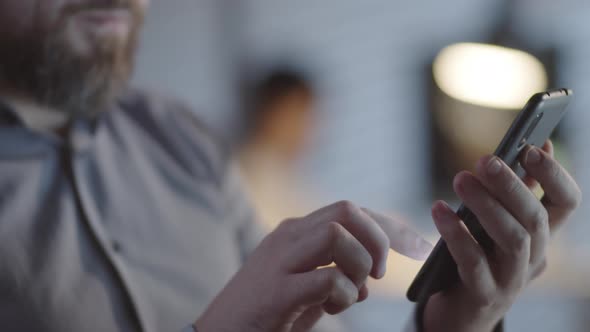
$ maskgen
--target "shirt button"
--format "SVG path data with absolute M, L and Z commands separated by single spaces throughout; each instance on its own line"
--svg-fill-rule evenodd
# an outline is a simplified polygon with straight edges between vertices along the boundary
M 117 241 L 112 241 L 112 250 L 116 253 L 121 253 L 123 249 L 121 243 Z

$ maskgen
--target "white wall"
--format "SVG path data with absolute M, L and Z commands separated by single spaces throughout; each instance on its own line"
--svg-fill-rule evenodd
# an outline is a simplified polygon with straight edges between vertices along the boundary
M 227 48 L 223 17 L 219 7 L 220 0 L 154 0 L 147 18 L 137 63 L 135 83 L 141 86 L 160 91 L 179 97 L 193 105 L 197 113 L 213 126 L 223 131 L 232 120 L 231 111 L 233 107 L 231 54 Z
M 458 0 L 442 2 L 424 1 L 403 2 L 397 1 L 287 0 L 167 0 L 155 2 L 148 20 L 136 81 L 144 85 L 162 88 L 190 101 L 208 122 L 223 130 L 231 130 L 232 99 L 231 84 L 233 66 L 226 42 L 233 42 L 227 31 L 237 31 L 242 42 L 232 48 L 240 53 L 234 58 L 255 68 L 287 58 L 296 60 L 318 72 L 323 93 L 322 114 L 313 151 L 303 167 L 304 175 L 319 189 L 326 201 L 345 198 L 376 208 L 417 209 L 429 195 L 427 140 L 425 125 L 425 99 L 421 92 L 425 78 L 421 76 L 425 65 L 440 47 L 457 40 L 482 40 L 495 18 L 490 14 L 497 6 L 491 1 Z M 244 16 L 235 14 L 239 10 Z

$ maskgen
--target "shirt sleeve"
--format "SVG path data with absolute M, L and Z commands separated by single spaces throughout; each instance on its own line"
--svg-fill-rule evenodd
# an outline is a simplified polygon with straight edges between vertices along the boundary
M 259 219 L 251 203 L 244 190 L 239 169 L 235 162 L 230 162 L 225 180 L 224 187 L 228 201 L 228 213 L 230 214 L 227 218 L 236 222 L 236 239 L 239 246 L 241 257 L 243 262 L 249 256 L 260 243 L 265 236 L 266 232 Z
M 202 122 L 191 111 L 189 107 L 179 103 L 172 103 L 169 107 L 172 111 L 161 116 L 160 122 L 166 122 L 169 128 L 174 128 L 175 138 L 172 143 L 177 147 L 182 145 L 187 152 L 184 159 L 190 160 L 188 168 L 195 168 L 198 164 L 202 170 L 194 170 L 194 173 L 213 179 L 220 185 L 221 196 L 224 201 L 222 205 L 224 222 L 231 224 L 235 231 L 242 261 L 258 246 L 265 234 L 264 229 L 259 222 L 252 205 L 243 188 L 240 172 L 234 157 L 235 153 L 230 144 Z

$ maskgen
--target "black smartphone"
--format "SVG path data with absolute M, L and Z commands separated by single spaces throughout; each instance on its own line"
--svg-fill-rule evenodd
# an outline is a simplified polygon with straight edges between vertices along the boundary
M 562 118 L 573 94 L 572 90 L 566 89 L 556 89 L 533 95 L 513 122 L 494 154 L 500 158 L 522 179 L 526 174 L 519 162 L 519 153 L 528 145 L 542 147 Z M 460 281 L 456 264 L 449 252 L 445 242 L 441 238 L 407 290 L 407 298 L 414 302 L 425 302 L 431 295 L 450 288 Z M 493 250 L 493 242 L 483 229 L 474 214 L 462 204 L 456 212 L 474 237 L 487 253 Z

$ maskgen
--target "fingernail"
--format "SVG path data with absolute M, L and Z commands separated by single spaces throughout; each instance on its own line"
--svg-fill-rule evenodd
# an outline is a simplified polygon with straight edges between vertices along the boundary
M 418 238 L 416 241 L 416 249 L 425 254 L 431 253 L 429 252 L 432 251 L 433 247 L 429 242 L 421 238 Z
M 465 192 L 465 188 L 464 185 L 459 177 L 462 174 L 457 174 L 459 175 L 456 175 L 453 181 L 453 185 L 457 192 L 458 193 L 463 193 Z
M 534 147 L 530 149 L 527 154 L 526 159 L 527 164 L 532 165 L 536 164 L 540 161 L 541 157 L 541 156 L 538 150 Z
M 448 219 L 448 211 L 452 209 L 448 205 L 445 201 L 438 201 L 434 209 L 434 213 L 437 218 L 442 219 Z
M 450 218 L 448 214 L 448 210 L 450 209 L 446 203 L 442 202 L 440 202 L 433 212 L 435 221 L 438 226 L 447 229 L 452 226 L 451 225 Z M 431 244 L 425 241 L 427 244 L 431 246 Z
M 493 157 L 488 163 L 487 167 L 487 171 L 489 175 L 495 175 L 499 174 L 502 168 L 502 164 L 501 163 L 498 159 L 497 157 Z

